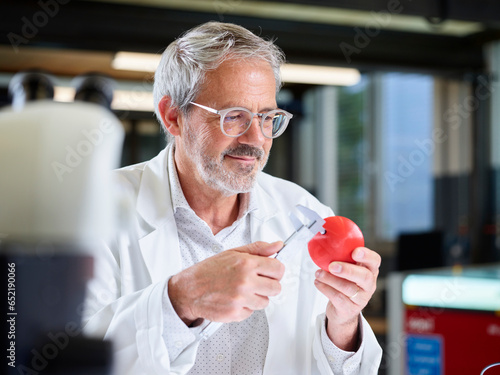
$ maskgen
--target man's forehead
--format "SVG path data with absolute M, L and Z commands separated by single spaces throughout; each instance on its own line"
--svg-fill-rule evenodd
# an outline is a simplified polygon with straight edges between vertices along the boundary
M 274 72 L 271 65 L 267 61 L 260 59 L 231 59 L 223 62 L 215 69 L 208 71 L 206 74 L 207 77 L 232 76 L 230 75 L 240 76 L 244 74 L 248 75 L 250 79 L 252 75 L 254 76 L 258 74 L 268 74 L 271 79 L 275 80 L 274 76 Z
M 212 106 L 217 109 L 222 109 L 234 107 L 242 107 L 250 109 L 258 107 L 259 111 L 276 109 L 276 84 L 274 74 L 269 63 L 261 60 L 257 62 L 236 61 L 232 60 L 223 63 L 215 70 L 207 72 L 202 88 L 196 100 L 203 100 L 205 105 Z

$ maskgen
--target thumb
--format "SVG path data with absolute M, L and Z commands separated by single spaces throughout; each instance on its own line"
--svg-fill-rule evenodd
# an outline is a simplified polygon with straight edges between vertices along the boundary
M 260 241 L 256 241 L 258 242 L 251 243 L 245 246 L 235 249 L 237 251 L 254 255 L 267 257 L 276 253 L 283 247 L 283 241 L 278 241 L 271 243 Z

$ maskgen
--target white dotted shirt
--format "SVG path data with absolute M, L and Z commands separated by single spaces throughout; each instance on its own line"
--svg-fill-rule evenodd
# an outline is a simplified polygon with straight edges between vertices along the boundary
M 264 310 L 255 312 L 244 321 L 224 324 L 207 340 L 200 340 L 195 363 L 188 374 L 211 375 L 231 374 L 246 375 L 262 375 L 269 339 L 269 332 L 267 319 Z M 232 224 L 214 235 L 208 225 L 195 214 L 184 197 L 175 168 L 172 149 L 168 157 L 169 180 L 176 224 L 177 228 L 183 269 L 187 268 L 219 252 L 251 243 L 250 226 L 250 214 L 259 207 L 252 197 L 252 193 L 240 194 L 240 203 L 238 219 Z M 168 297 L 168 290 L 166 290 L 163 298 L 164 318 L 164 327 L 163 336 L 169 353 L 170 361 L 174 360 L 186 347 L 198 339 L 196 328 L 190 328 L 185 325 L 175 312 Z M 357 373 L 360 363 L 362 348 L 355 353 L 340 350 L 329 340 L 323 327 L 322 338 L 323 348 L 334 373 L 348 375 Z

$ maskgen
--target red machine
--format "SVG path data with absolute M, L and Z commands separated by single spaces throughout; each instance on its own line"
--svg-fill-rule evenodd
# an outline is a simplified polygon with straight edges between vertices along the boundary
M 408 375 L 433 374 L 437 375 L 444 374 L 480 374 L 485 367 L 500 360 L 500 316 L 490 312 L 465 311 L 422 307 L 414 308 L 407 305 L 405 313 L 406 354 L 406 367 Z M 500 374 L 500 366 L 488 370 L 487 375 Z
M 453 269 L 400 274 L 394 275 L 390 278 L 389 295 L 389 340 L 387 354 L 389 361 L 389 375 L 480 375 L 487 366 L 500 361 L 500 267 L 496 265 L 482 268 L 460 270 L 458 273 Z M 495 366 L 485 371 L 483 375 L 500 375 L 500 366 Z

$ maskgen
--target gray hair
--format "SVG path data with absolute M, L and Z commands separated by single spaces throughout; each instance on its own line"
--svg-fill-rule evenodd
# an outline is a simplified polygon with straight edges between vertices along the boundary
M 161 60 L 155 74 L 153 91 L 155 111 L 158 121 L 162 122 L 158 107 L 160 100 L 165 96 L 169 96 L 171 100 L 171 106 L 177 106 L 181 112 L 187 115 L 190 102 L 195 100 L 200 91 L 205 79 L 206 72 L 217 68 L 224 61 L 230 59 L 259 59 L 269 62 L 274 72 L 276 84 L 276 94 L 282 86 L 280 67 L 285 62 L 285 57 L 280 48 L 271 41 L 265 40 L 242 27 L 231 23 L 208 22 L 190 30 L 169 45 L 163 53 Z M 173 138 L 166 130 L 169 141 Z

